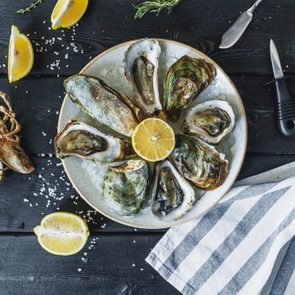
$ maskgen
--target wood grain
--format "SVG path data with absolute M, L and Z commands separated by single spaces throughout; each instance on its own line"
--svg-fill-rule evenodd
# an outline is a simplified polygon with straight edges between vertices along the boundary
M 13 85 L 8 84 L 4 78 L 0 80 L 1 90 L 5 91 L 9 94 L 17 116 L 23 128 L 21 133 L 23 147 L 30 153 L 54 153 L 53 146 L 51 142 L 55 135 L 58 117 L 58 113 L 64 96 L 63 82 L 63 78 L 38 78 L 24 79 L 17 84 L 17 88 Z M 262 86 L 267 82 L 271 80 L 271 76 L 265 77 L 259 77 L 237 76 L 230 76 L 240 93 L 245 106 L 248 120 L 249 134 L 248 152 L 252 153 L 283 154 L 295 155 L 295 137 L 289 138 L 283 137 L 277 130 L 275 118 L 274 89 L 270 86 Z M 289 87 L 291 94 L 295 96 L 295 84 L 289 79 Z
M 284 139 L 278 132 L 275 123 L 274 92 L 272 88 L 262 86 L 273 78 L 269 56 L 269 39 L 273 38 L 277 45 L 285 71 L 289 74 L 295 74 L 295 33 L 294 18 L 295 0 L 265 0 L 257 10 L 253 21 L 240 41 L 230 50 L 218 50 L 222 34 L 242 11 L 251 6 L 253 0 L 238 1 L 220 0 L 184 0 L 170 16 L 163 13 L 157 17 L 153 14 L 148 14 L 141 20 L 133 20 L 134 10 L 132 6 L 144 0 L 90 0 L 89 9 L 77 27 L 55 31 L 50 30 L 50 17 L 55 1 L 45 1 L 30 13 L 25 15 L 16 15 L 16 10 L 29 4 L 30 0 L 1 0 L 0 5 L 0 89 L 10 94 L 13 106 L 22 125 L 22 144 L 31 157 L 37 168 L 32 175 L 21 175 L 9 171 L 0 187 L 0 278 L 1 294 L 7 295 L 58 294 L 129 294 L 179 294 L 143 261 L 145 257 L 165 232 L 134 229 L 113 222 L 94 212 L 77 194 L 70 184 L 57 159 L 53 155 L 52 140 L 56 133 L 58 114 L 64 94 L 62 79 L 77 72 L 94 57 L 107 49 L 124 41 L 145 37 L 155 37 L 171 39 L 186 43 L 208 54 L 231 76 L 241 95 L 247 112 L 249 134 L 248 153 L 239 179 L 268 170 L 295 160 L 295 138 Z M 81 261 L 84 251 L 74 256 L 63 258 L 50 255 L 42 250 L 32 232 L 33 227 L 39 223 L 43 216 L 57 210 L 71 211 L 88 219 L 92 235 L 86 248 L 88 263 Z M 7 84 L 7 56 L 10 28 L 13 23 L 32 40 L 35 53 L 34 69 L 28 77 L 14 84 Z M 295 84 L 289 79 L 290 93 L 295 97 Z M 87 250 L 96 237 L 95 250 Z
M 22 16 L 14 13 L 19 7 L 26 5 L 28 1 L 6 0 L 0 2 L 0 19 L 2 20 L 0 28 L 0 64 L 6 63 L 7 48 L 11 24 L 16 24 L 24 32 L 30 34 L 35 50 L 40 50 L 42 46 L 47 49 L 47 52 L 36 53 L 36 60 L 32 74 L 37 75 L 46 73 L 51 75 L 76 73 L 88 62 L 90 58 L 113 46 L 125 41 L 145 37 L 158 37 L 176 40 L 189 44 L 205 52 L 213 58 L 230 74 L 256 74 L 263 75 L 272 73 L 269 57 L 269 39 L 272 38 L 277 42 L 284 65 L 288 65 L 287 72 L 294 72 L 295 60 L 295 28 L 292 24 L 293 15 L 286 17 L 288 13 L 295 10 L 295 4 L 293 0 L 280 1 L 276 0 L 266 1 L 257 9 L 253 20 L 245 35 L 236 46 L 228 50 L 219 50 L 218 47 L 223 33 L 238 16 L 240 12 L 250 7 L 252 0 L 241 1 L 187 0 L 176 8 L 173 14 L 168 15 L 164 13 L 157 17 L 153 14 L 147 14 L 142 20 L 133 20 L 134 10 L 131 3 L 139 4 L 140 0 L 129 2 L 122 0 L 98 0 L 90 1 L 89 9 L 75 30 L 74 40 L 72 40 L 73 30 L 53 31 L 48 29 L 51 12 L 55 1 L 46 1 L 30 13 Z M 60 69 L 51 70 L 47 66 L 56 61 L 56 59 L 60 59 Z M 57 38 L 53 45 L 45 45 L 45 39 Z M 71 46 L 72 41 L 79 52 L 74 52 Z M 6 73 L 6 68 L 1 68 L 0 73 Z M 69 53 L 69 59 L 65 61 L 64 56 Z M 53 53 L 58 52 L 58 56 Z
M 82 252 L 73 256 L 65 257 L 56 256 L 46 253 L 39 245 L 34 235 L 19 236 L 5 235 L 0 236 L 1 265 L 0 276 L 1 294 L 17 295 L 22 294 L 26 295 L 43 294 L 49 295 L 64 294 L 100 294 L 114 294 L 118 295 L 137 294 L 179 294 L 176 290 L 162 279 L 144 260 L 150 250 L 157 242 L 163 234 L 158 234 L 136 237 L 126 234 L 122 240 L 113 235 L 103 236 L 96 236 L 95 245 L 92 235 Z M 86 257 L 87 262 L 82 262 L 81 257 Z M 91 245 L 96 246 L 91 250 L 87 249 Z M 83 256 L 86 250 L 88 256 Z M 81 272 L 77 271 L 81 267 Z
M 121 225 L 108 219 L 97 213 L 77 194 L 70 184 L 58 160 L 54 158 L 34 156 L 32 159 L 36 167 L 35 173 L 28 175 L 23 175 L 12 172 L 8 173 L 3 181 L 0 185 L 0 232 L 7 232 L 28 233 L 32 232 L 33 227 L 36 226 L 45 215 L 58 210 L 72 212 L 78 214 L 87 219 L 90 229 L 92 233 L 125 233 L 127 232 L 135 234 L 140 233 L 150 233 L 155 231 L 136 229 Z M 244 165 L 240 174 L 239 179 L 254 175 L 271 169 L 295 160 L 295 155 L 291 156 L 268 156 L 264 155 L 260 156 L 247 155 Z M 165 229 L 156 231 L 164 233 Z M 54 189 L 51 195 L 49 189 Z

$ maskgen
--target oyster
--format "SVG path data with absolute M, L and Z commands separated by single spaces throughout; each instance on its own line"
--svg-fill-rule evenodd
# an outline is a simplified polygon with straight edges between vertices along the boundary
M 228 134 L 233 130 L 235 123 L 235 116 L 232 108 L 228 102 L 220 100 L 212 100 L 196 105 L 190 110 L 186 116 L 183 126 L 184 133 L 193 134 L 209 143 L 213 144 L 217 144 Z
M 125 54 L 124 64 L 125 68 L 125 75 L 130 82 L 136 94 L 133 102 L 145 113 L 152 115 L 159 115 L 162 109 L 162 105 L 160 99 L 158 83 L 158 66 L 161 49 L 157 40 L 147 39 L 142 39 L 132 44 L 128 49 Z
M 105 125 L 119 133 L 131 137 L 133 131 L 137 125 L 137 120 L 136 115 L 126 100 L 127 98 L 122 95 L 118 92 L 110 87 L 101 80 L 97 78 L 83 75 L 74 75 L 64 81 L 64 87 L 74 103 L 84 112 L 102 124 Z
M 198 59 L 185 55 L 174 63 L 167 72 L 164 83 L 164 96 L 163 103 L 164 109 L 168 114 L 172 121 L 177 121 L 183 108 L 186 108 L 202 91 L 208 87 L 216 75 L 216 70 L 214 66 L 203 59 Z
M 57 156 L 62 159 L 69 156 L 76 156 L 84 159 L 102 163 L 111 163 L 115 161 L 120 161 L 132 156 L 134 154 L 131 143 L 126 140 L 108 135 L 105 134 L 93 127 L 86 124 L 86 123 L 74 121 L 70 121 L 61 132 L 56 135 L 54 143 Z
M 144 160 L 130 160 L 118 166 L 110 166 L 103 180 L 103 192 L 107 205 L 113 210 L 122 215 L 135 215 L 140 212 L 145 201 L 147 188 L 149 180 L 149 166 Z
M 176 146 L 171 155 L 174 162 L 181 175 L 190 181 L 199 188 L 206 190 L 212 190 L 217 188 L 223 184 L 228 174 L 228 161 L 224 159 L 224 155 L 219 153 L 214 147 L 207 144 L 200 139 L 183 135 L 179 135 L 176 139 Z
M 181 218 L 184 214 L 190 210 L 196 199 L 194 190 L 191 186 L 179 173 L 169 160 L 167 160 L 161 163 L 158 163 L 155 169 L 152 210 L 155 215 L 161 218 L 170 219 L 176 219 Z

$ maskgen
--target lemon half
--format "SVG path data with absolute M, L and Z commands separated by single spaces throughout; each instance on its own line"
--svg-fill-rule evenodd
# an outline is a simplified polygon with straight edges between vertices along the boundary
M 64 256 L 72 255 L 77 253 L 83 248 L 86 243 L 89 236 L 89 232 L 87 224 L 81 217 L 71 213 L 63 212 L 57 212 L 48 215 L 43 218 L 40 225 L 39 225 L 34 228 L 34 232 L 38 238 L 39 243 L 43 249 L 52 254 Z
M 136 128 L 132 136 L 132 144 L 134 149 L 139 156 L 147 161 L 152 162 L 160 161 L 168 157 L 173 150 L 175 146 L 175 135 L 173 129 L 164 121 L 160 119 L 156 118 L 150 118 L 141 122 Z
M 31 70 L 34 62 L 34 54 L 32 45 L 28 37 L 20 33 L 19 29 L 14 25 L 12 25 L 10 39 L 9 43 L 8 62 L 8 78 L 10 83 L 15 82 L 26 76 Z
M 88 4 L 88 0 L 58 0 L 55 6 L 51 15 L 52 30 L 53 29 L 55 30 L 62 27 L 65 28 L 71 27 L 79 21 L 85 12 L 87 8 Z

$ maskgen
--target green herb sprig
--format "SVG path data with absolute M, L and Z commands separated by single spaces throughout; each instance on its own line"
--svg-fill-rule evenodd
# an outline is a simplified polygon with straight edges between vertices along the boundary
M 20 14 L 24 14 L 29 12 L 35 8 L 44 1 L 42 0 L 38 0 L 36 1 L 31 3 L 28 7 L 17 10 L 17 13 Z
M 161 11 L 166 10 L 168 14 L 170 14 L 175 6 L 176 6 L 183 0 L 149 0 L 134 6 L 136 13 L 134 17 L 135 19 L 139 19 L 143 17 L 147 12 L 152 12 L 157 14 L 158 15 Z

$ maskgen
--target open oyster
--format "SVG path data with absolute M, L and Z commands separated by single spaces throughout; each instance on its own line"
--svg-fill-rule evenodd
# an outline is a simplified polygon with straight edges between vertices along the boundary
M 220 100 L 213 100 L 198 104 L 191 109 L 186 116 L 183 126 L 184 133 L 193 134 L 209 143 L 214 144 L 218 144 L 225 136 L 231 132 L 234 127 L 235 123 L 235 116 L 231 106 L 228 102 Z
M 208 87 L 216 75 L 216 70 L 214 66 L 203 59 L 198 59 L 185 55 L 174 63 L 167 72 L 164 83 L 164 96 L 163 103 L 165 111 L 168 113 L 169 117 L 172 121 L 177 121 L 183 108 L 186 108 L 202 91 Z
M 154 180 L 153 187 L 154 185 L 152 196 L 153 194 L 152 209 L 153 213 L 160 218 L 171 219 L 177 219 L 183 217 L 184 214 L 190 210 L 195 201 L 195 191 L 191 186 L 179 173 L 169 160 L 167 160 L 161 163 L 158 163 L 155 169 Z
M 126 140 L 108 135 L 105 134 L 93 127 L 86 124 L 86 123 L 74 121 L 70 121 L 59 134 L 55 137 L 54 143 L 57 156 L 62 159 L 69 156 L 76 156 L 84 159 L 102 163 L 111 163 L 115 161 L 120 161 L 126 159 L 134 154 L 131 143 Z
M 133 102 L 145 113 L 152 115 L 158 115 L 161 113 L 162 107 L 160 99 L 158 83 L 158 66 L 161 49 L 157 40 L 147 39 L 143 39 L 131 44 L 125 54 L 124 64 L 125 68 L 125 75 L 130 82 L 136 94 Z
M 207 144 L 200 139 L 183 135 L 178 135 L 176 138 L 176 146 L 171 155 L 174 162 L 181 175 L 190 181 L 199 188 L 206 190 L 212 190 L 217 188 L 223 184 L 228 174 L 228 161 L 224 159 L 224 155 L 219 153 L 214 147 Z
M 149 180 L 149 166 L 144 160 L 130 160 L 118 166 L 109 166 L 103 181 L 103 192 L 107 205 L 113 210 L 122 215 L 137 215 L 141 210 L 145 200 L 147 188 Z
M 110 87 L 100 79 L 93 77 L 82 75 L 74 75 L 64 81 L 64 87 L 74 103 L 84 112 L 101 123 L 123 135 L 131 137 L 133 131 L 137 125 L 137 120 L 136 115 L 129 105 L 126 101 L 127 98 L 122 95 L 118 92 Z

